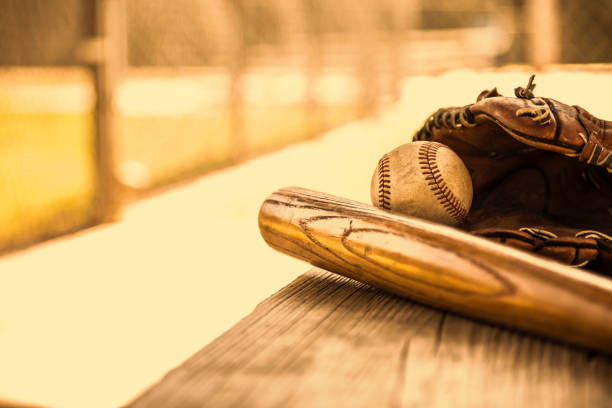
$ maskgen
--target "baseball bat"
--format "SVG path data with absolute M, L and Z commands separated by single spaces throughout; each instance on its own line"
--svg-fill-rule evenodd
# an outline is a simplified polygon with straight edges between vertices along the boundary
M 261 206 L 258 222 L 262 237 L 271 247 L 325 269 L 431 306 L 489 322 L 499 324 L 608 353 L 612 353 L 612 281 L 602 276 L 547 260 L 446 226 L 402 215 L 351 200 L 301 188 L 283 188 L 270 195 Z

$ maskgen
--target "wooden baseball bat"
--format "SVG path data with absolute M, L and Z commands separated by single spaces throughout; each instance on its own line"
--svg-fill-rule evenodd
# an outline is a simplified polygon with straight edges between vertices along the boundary
M 402 215 L 350 200 L 300 188 L 284 188 L 270 195 L 262 205 L 259 215 L 259 227 L 264 240 L 275 249 L 325 269 L 432 306 L 479 319 L 512 327 L 608 353 L 612 352 L 612 280 L 586 271 L 566 266 L 445 226 Z

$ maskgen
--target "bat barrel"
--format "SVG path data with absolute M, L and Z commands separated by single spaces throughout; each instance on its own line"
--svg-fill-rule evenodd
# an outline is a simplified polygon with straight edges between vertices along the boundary
M 589 272 L 569 267 L 474 236 L 453 228 L 403 216 L 361 203 L 301 188 L 284 188 L 270 195 L 262 205 L 259 215 L 259 227 L 263 238 L 271 247 L 316 266 L 372 285 L 425 304 L 467 316 L 511 327 L 608 353 L 612 352 L 612 281 Z

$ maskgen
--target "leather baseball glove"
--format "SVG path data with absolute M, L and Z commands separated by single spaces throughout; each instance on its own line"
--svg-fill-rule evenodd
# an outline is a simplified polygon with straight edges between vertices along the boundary
M 434 113 L 416 133 L 413 140 L 432 140 L 448 145 L 463 159 L 471 174 L 474 187 L 473 204 L 463 228 L 478 235 L 573 265 L 612 275 L 612 122 L 598 119 L 579 106 L 570 106 L 549 98 L 537 97 L 533 94 L 534 85 L 532 75 L 526 88 L 515 88 L 515 97 L 505 97 L 499 94 L 496 88 L 481 92 L 475 103 L 462 107 L 443 108 Z

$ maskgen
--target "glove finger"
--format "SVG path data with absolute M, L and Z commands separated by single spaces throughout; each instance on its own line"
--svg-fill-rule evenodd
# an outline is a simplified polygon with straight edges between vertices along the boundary
M 585 231 L 577 232 L 576 236 L 582 238 L 588 238 L 596 240 L 598 246 L 599 252 L 598 258 L 588 265 L 588 267 L 596 271 L 601 272 L 612 277 L 612 237 L 598 231 L 589 230 Z
M 534 252 L 547 257 L 556 259 L 564 263 L 574 266 L 585 266 L 590 262 L 598 259 L 600 253 L 597 241 L 594 239 L 570 237 L 560 237 L 551 239 L 538 243 L 534 248 Z
M 553 259 L 565 264 L 579 267 L 588 265 L 598 271 L 611 271 L 612 267 L 612 241 L 608 241 L 591 237 L 590 238 L 567 236 L 559 237 L 555 234 L 546 230 L 534 228 L 523 228 L 519 230 L 495 228 L 489 228 L 472 231 L 473 234 L 519 249 L 535 253 L 545 257 Z

